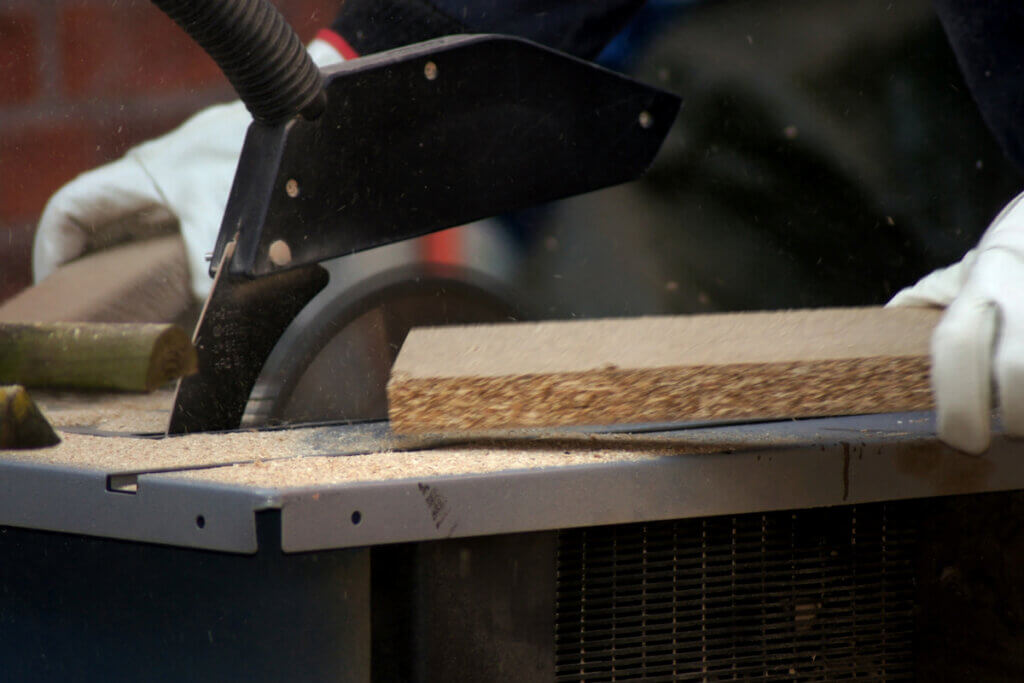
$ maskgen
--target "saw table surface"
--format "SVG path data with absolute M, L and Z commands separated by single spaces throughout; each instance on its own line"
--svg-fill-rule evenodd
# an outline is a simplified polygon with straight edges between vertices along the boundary
M 959 453 L 936 440 L 931 413 L 923 412 L 737 424 L 655 425 L 632 429 L 525 431 L 450 438 L 397 436 L 384 423 L 314 426 L 161 437 L 173 397 L 169 390 L 146 395 L 33 394 L 63 440 L 59 446 L 40 450 L 0 451 L 0 524 L 242 553 L 256 552 L 255 511 L 281 510 L 283 549 L 288 552 L 651 520 L 847 504 L 916 497 L 1024 488 L 1024 446 L 997 434 L 992 448 L 980 458 Z

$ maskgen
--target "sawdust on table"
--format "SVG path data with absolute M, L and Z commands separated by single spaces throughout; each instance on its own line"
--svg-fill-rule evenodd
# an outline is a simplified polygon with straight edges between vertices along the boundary
M 493 448 L 453 447 L 411 451 L 382 451 L 359 455 L 304 455 L 309 443 L 302 429 L 277 431 L 203 434 L 161 439 L 96 436 L 64 432 L 61 445 L 52 448 L 21 451 L 0 451 L 0 459 L 119 473 L 172 472 L 173 476 L 212 483 L 252 487 L 285 488 L 469 474 L 647 460 L 667 456 L 665 449 L 650 450 L 593 448 L 519 450 L 502 445 Z
M 229 463 L 259 461 L 272 458 L 293 457 L 302 451 L 305 445 L 305 435 L 298 431 L 243 432 L 220 434 L 199 434 L 159 439 L 99 436 L 58 431 L 62 441 L 58 446 L 42 449 L 11 451 L 0 451 L 0 460 L 45 464 L 111 472 L 133 472 L 200 467 Z
M 198 434 L 160 439 L 126 436 L 101 436 L 64 431 L 70 427 L 131 434 L 163 432 L 173 400 L 173 390 L 165 389 L 148 395 L 36 393 L 37 399 L 61 437 L 62 443 L 52 448 L 24 451 L 0 451 L 0 460 L 37 463 L 115 473 L 168 471 L 174 476 L 230 485 L 268 487 L 299 487 L 559 467 L 648 460 L 682 453 L 720 453 L 724 451 L 758 449 L 779 445 L 779 436 L 747 431 L 733 434 L 690 432 L 671 438 L 604 434 L 555 435 L 550 438 L 483 436 L 450 441 L 426 438 L 420 441 L 382 440 L 376 453 L 339 456 L 351 445 L 324 430 L 301 428 L 281 430 Z
M 158 433 L 166 431 L 174 398 L 174 386 L 169 386 L 147 394 L 62 392 L 31 390 L 30 394 L 54 428 L 76 427 L 103 431 L 127 433 Z
M 227 485 L 274 488 L 297 488 L 374 481 L 390 481 L 428 477 L 492 473 L 515 470 L 533 470 L 601 464 L 632 463 L 682 455 L 704 455 L 714 457 L 727 452 L 761 450 L 805 443 L 822 437 L 797 434 L 781 436 L 776 432 L 755 429 L 726 434 L 686 432 L 666 437 L 604 434 L 559 435 L 554 438 L 477 438 L 461 444 L 440 442 L 435 446 L 419 450 L 384 450 L 370 454 L 341 456 L 320 455 L 246 463 L 235 463 L 227 466 L 173 473 L 171 476 Z
M 296 488 L 373 481 L 385 481 L 442 476 L 490 473 L 513 470 L 536 469 L 623 462 L 634 462 L 664 457 L 664 453 L 614 450 L 580 450 L 574 451 L 552 450 L 517 451 L 505 449 L 446 449 L 424 451 L 386 452 L 354 456 L 318 456 L 240 464 L 209 469 L 176 472 L 169 476 L 220 484 L 264 488 Z

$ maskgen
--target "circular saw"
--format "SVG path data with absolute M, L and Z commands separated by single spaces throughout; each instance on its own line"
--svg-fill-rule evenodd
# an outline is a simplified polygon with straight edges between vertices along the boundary
M 455 35 L 316 69 L 300 42 L 266 0 L 188 2 L 187 21 L 172 11 L 181 2 L 157 1 L 216 59 L 255 117 L 244 142 L 210 267 L 215 280 L 195 332 L 200 371 L 180 382 L 168 431 L 178 433 L 232 429 L 246 423 L 375 419 L 385 416 L 384 388 L 391 363 L 410 326 L 509 319 L 517 309 L 499 280 L 467 263 L 436 265 L 401 249 L 419 237 L 518 209 L 628 181 L 640 176 L 653 160 L 680 107 L 679 97 L 521 38 L 498 35 Z M 277 46 L 266 46 L 266 22 L 274 22 Z M 225 55 L 224 45 L 252 47 Z

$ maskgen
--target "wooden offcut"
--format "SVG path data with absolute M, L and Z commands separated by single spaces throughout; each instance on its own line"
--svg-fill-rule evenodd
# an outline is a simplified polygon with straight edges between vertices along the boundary
M 0 449 L 33 449 L 54 446 L 61 441 L 23 386 L 11 385 L 13 386 L 0 386 Z
M 69 321 L 92 322 L 173 322 L 185 315 L 194 304 L 189 282 L 189 274 L 184 243 L 178 234 L 113 247 L 90 254 L 62 266 L 38 284 L 27 289 L 0 305 L 0 322 L 46 322 Z
M 794 311 L 488 325 L 420 329 L 411 331 L 396 361 L 388 388 L 391 427 L 398 433 L 436 433 L 576 425 L 633 424 L 728 419 L 766 419 L 888 412 L 927 409 L 932 406 L 929 378 L 929 339 L 941 313 L 932 309 L 851 308 Z
M 197 367 L 196 351 L 186 333 L 176 325 L 140 323 L 0 323 L 0 384 L 18 384 L 30 387 L 126 391 L 151 391 L 173 379 L 195 372 Z

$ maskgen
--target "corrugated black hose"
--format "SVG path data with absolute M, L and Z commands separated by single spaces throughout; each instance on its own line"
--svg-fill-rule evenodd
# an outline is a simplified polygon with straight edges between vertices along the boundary
M 316 118 L 323 110 L 325 102 L 320 71 L 306 51 L 301 41 L 280 13 L 266 0 L 151 0 L 189 34 L 217 63 L 257 121 L 271 125 L 280 123 L 300 113 L 307 118 Z

